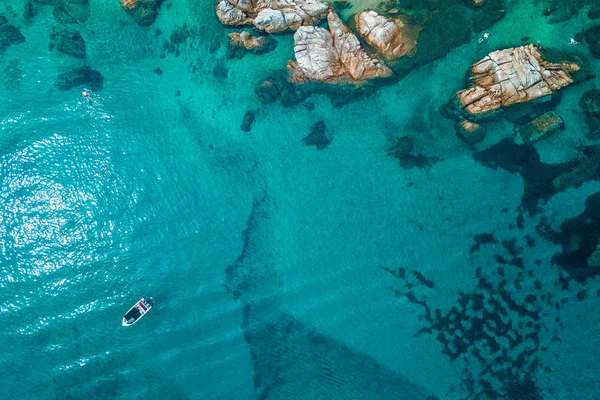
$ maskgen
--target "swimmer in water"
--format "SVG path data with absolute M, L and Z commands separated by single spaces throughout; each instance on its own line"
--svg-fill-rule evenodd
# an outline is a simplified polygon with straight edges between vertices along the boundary
M 90 105 L 92 104 L 92 101 L 90 97 L 89 92 L 88 92 L 85 90 L 83 90 L 82 93 L 83 98 L 87 100 Z
M 570 38 L 570 40 L 569 44 L 572 45 L 578 44 L 580 43 L 573 38 Z
M 487 33 L 484 33 L 483 37 L 481 37 L 478 41 L 478 43 L 482 43 L 483 41 L 488 39 L 489 37 L 489 33 L 485 32 Z

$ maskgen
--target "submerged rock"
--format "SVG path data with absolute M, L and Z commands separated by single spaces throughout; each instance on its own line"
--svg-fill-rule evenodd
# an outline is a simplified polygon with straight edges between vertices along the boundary
M 27 0 L 24 6 L 23 17 L 26 21 L 31 19 L 37 14 L 38 10 L 36 6 L 33 1 L 34 0 Z
M 478 116 L 498 111 L 503 107 L 530 101 L 547 96 L 573 82 L 570 74 L 581 69 L 578 65 L 571 63 L 556 64 L 543 61 L 541 52 L 532 44 L 520 47 L 494 51 L 471 67 L 471 75 L 472 87 L 457 92 L 457 97 L 460 104 L 469 114 Z
M 53 16 L 58 23 L 65 24 L 75 24 L 85 22 L 89 18 L 90 10 L 88 0 L 67 0 L 63 1 L 57 2 L 56 6 L 53 11 Z
M 256 37 L 251 35 L 250 32 L 244 31 L 240 33 L 234 32 L 229 34 L 229 41 L 230 49 L 233 49 L 232 55 L 240 58 L 248 52 L 256 54 L 264 54 L 273 50 L 276 46 L 276 42 L 268 36 L 260 36 Z
M 589 45 L 590 51 L 595 58 L 600 58 L 600 25 L 597 25 L 590 28 L 584 32 L 584 37 L 587 44 Z
M 51 43 L 51 48 L 56 47 L 58 51 L 71 56 L 79 58 L 86 58 L 86 44 L 81 34 L 74 30 L 69 29 L 59 30 L 53 29 L 53 31 L 50 35 Z
M 530 143 L 536 142 L 538 140 L 542 137 L 547 135 L 563 127 L 564 123 L 562 119 L 554 112 L 550 111 L 538 117 L 526 124 L 521 126 L 519 130 L 522 137 L 525 142 Z
M 103 88 L 103 82 L 104 78 L 100 72 L 88 66 L 75 68 L 70 71 L 59 75 L 56 82 L 56 85 L 59 90 L 67 90 L 79 86 L 84 86 L 88 87 L 92 90 L 99 90 Z
M 408 24 L 408 19 L 405 15 L 397 18 L 389 18 L 379 15 L 374 11 L 369 11 L 355 14 L 356 27 L 360 35 L 365 39 L 368 44 L 376 49 L 388 60 L 394 60 L 406 55 L 413 55 L 416 51 L 417 38 L 422 27 Z
M 569 274 L 570 278 L 583 282 L 590 278 L 600 274 L 600 269 L 596 263 L 597 261 L 598 244 L 600 243 L 600 193 L 594 193 L 586 199 L 584 212 L 573 218 L 568 219 L 562 222 L 558 232 L 550 232 L 549 239 L 561 246 L 562 251 L 553 257 L 552 261 L 558 264 Z
M 299 83 L 307 81 L 330 83 L 336 83 L 341 81 L 354 82 L 364 81 L 376 78 L 384 78 L 389 76 L 393 73 L 384 63 L 368 55 L 361 45 L 358 39 L 341 20 L 332 9 L 328 15 L 329 31 L 321 27 L 309 26 L 298 29 L 294 36 L 295 45 L 294 50 L 296 61 L 289 61 L 287 65 L 292 81 Z
M 326 132 L 327 128 L 324 120 L 320 120 L 312 126 L 311 131 L 302 141 L 306 146 L 315 146 L 319 150 L 325 149 L 332 142 L 331 138 L 327 136 Z
M 475 144 L 480 142 L 484 140 L 486 134 L 486 130 L 480 125 L 476 123 L 466 120 L 461 121 L 456 123 L 455 128 L 457 135 L 468 144 Z
M 585 114 L 585 119 L 587 124 L 589 128 L 589 133 L 591 138 L 596 139 L 600 139 L 600 90 L 594 89 L 584 93 L 581 99 L 579 104 L 582 108 Z
M 8 21 L 5 17 L 0 15 L 0 52 L 2 52 L 12 45 L 24 42 L 26 38 L 23 36 L 18 28 L 8 23 Z
M 270 33 L 282 32 L 288 30 L 296 30 L 300 27 L 310 25 L 325 17 L 329 8 L 328 4 L 320 0 L 221 0 L 216 7 L 216 14 L 223 24 L 230 26 L 238 26 L 252 24 L 258 29 Z
M 240 129 L 245 132 L 250 132 L 251 129 L 257 114 L 259 110 L 248 110 L 244 115 Z
M 542 162 L 538 152 L 530 143 L 518 144 L 512 139 L 507 138 L 481 151 L 475 153 L 473 157 L 475 161 L 484 166 L 495 169 L 500 168 L 512 173 L 518 173 L 524 180 L 524 191 L 521 200 L 522 208 L 532 214 L 538 213 L 538 200 L 545 200 L 557 193 L 552 180 L 573 169 L 571 164 L 546 164 Z
M 600 148 L 596 146 L 584 148 L 582 156 L 571 169 L 552 180 L 551 184 L 554 192 L 558 193 L 569 187 L 578 187 L 588 181 L 599 178 L 600 166 Z
M 139 26 L 149 26 L 154 22 L 158 14 L 158 9 L 162 0 L 120 0 L 121 5 Z
M 388 148 L 388 155 L 398 159 L 401 167 L 406 169 L 419 168 L 430 167 L 436 159 L 432 157 L 428 157 L 420 153 L 416 154 L 414 152 L 415 142 L 414 137 L 407 135 L 397 137 L 396 143 Z
M 588 258 L 587 263 L 589 267 L 600 267 L 600 243 L 599 243 L 596 248 L 596 249 L 592 255 Z
M 259 99 L 262 104 L 268 104 L 274 102 L 280 95 L 278 87 L 276 86 L 274 82 L 268 80 L 264 80 L 260 85 L 255 88 L 255 92 Z

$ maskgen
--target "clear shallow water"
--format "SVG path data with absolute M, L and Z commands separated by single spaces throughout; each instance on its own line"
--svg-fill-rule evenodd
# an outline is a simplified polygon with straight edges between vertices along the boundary
M 588 351 L 598 344 L 598 279 L 561 291 L 553 286 L 559 271 L 550 259 L 560 248 L 536 234 L 540 216 L 525 216 L 522 230 L 514 231 L 523 189 L 522 177 L 476 164 L 468 148 L 456 138 L 451 122 L 440 117 L 437 109 L 461 86 L 468 66 L 491 50 L 514 44 L 525 35 L 566 50 L 569 36 L 588 23 L 585 14 L 561 24 L 546 25 L 538 7 L 508 1 L 507 16 L 492 29 L 490 42 L 477 47 L 477 38 L 369 97 L 336 109 L 325 96 L 311 96 L 314 108 L 260 104 L 252 90 L 267 68 L 282 68 L 291 55 L 291 36 L 276 36 L 280 46 L 273 53 L 224 61 L 225 46 L 212 55 L 209 50 L 216 39 L 225 44 L 227 30 L 219 25 L 210 2 L 179 1 L 162 11 L 152 28 L 140 28 L 113 2 L 90 0 L 90 20 L 77 26 L 87 42 L 87 63 L 104 74 L 104 90 L 91 92 L 91 105 L 80 96 L 81 88 L 61 92 L 53 86 L 59 72 L 83 62 L 48 49 L 48 35 L 54 25 L 51 7 L 42 7 L 32 21 L 23 21 L 20 1 L 8 1 L 0 10 L 28 39 L 1 54 L 0 110 L 0 345 L 0 399 L 99 398 L 213 399 L 268 398 L 425 398 L 429 393 L 447 399 L 469 397 L 460 386 L 468 372 L 478 376 L 481 363 L 465 358 L 451 362 L 435 335 L 412 336 L 425 326 L 422 307 L 393 294 L 403 284 L 380 267 L 415 269 L 436 283 L 434 289 L 416 285 L 413 291 L 433 308 L 449 311 L 462 292 L 470 293 L 477 286 L 476 267 L 490 276 L 502 265 L 495 256 L 507 252 L 498 242 L 471 253 L 475 233 L 492 232 L 500 241 L 515 238 L 524 248 L 518 255 L 550 294 L 570 301 L 558 310 L 540 303 L 540 367 L 521 379 L 536 381 L 545 399 L 592 398 L 599 392 L 597 355 Z M 557 162 L 572 159 L 586 132 L 578 102 L 582 92 L 597 85 L 592 81 L 566 89 L 557 110 L 569 128 L 537 147 L 543 162 Z M 543 208 L 555 226 L 583 212 L 585 199 L 599 190 L 598 182 L 592 181 L 554 196 Z M 417 151 L 442 159 L 429 168 L 402 170 L 386 150 L 400 133 L 415 134 Z M 158 307 L 133 329 L 120 328 L 120 318 L 135 299 L 150 293 Z M 194 32 L 179 56 L 161 57 L 163 40 L 185 22 Z M 321 118 L 334 140 L 325 151 L 304 146 L 301 140 Z M 502 120 L 491 124 L 483 148 L 512 135 L 513 127 Z M 261 109 L 249 134 L 239 129 L 247 109 Z M 532 278 L 512 293 L 519 301 L 534 290 Z M 520 271 L 509 265 L 504 267 L 511 285 Z M 229 69 L 227 80 L 214 77 L 214 67 Z M 527 344 L 510 349 L 514 359 L 527 350 Z M 511 311 L 505 320 L 517 324 L 520 316 Z M 537 240 L 534 247 L 524 245 L 527 233 Z M 581 289 L 589 293 L 581 302 L 574 299 Z

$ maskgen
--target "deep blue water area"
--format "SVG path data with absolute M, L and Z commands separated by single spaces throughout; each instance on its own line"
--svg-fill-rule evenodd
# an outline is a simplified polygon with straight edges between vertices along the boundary
M 414 59 L 398 67 L 392 79 L 356 90 L 340 86 L 295 85 L 287 81 L 286 61 L 294 59 L 293 32 L 271 35 L 276 44 L 267 54 L 240 54 L 228 49 L 228 33 L 241 29 L 223 26 L 215 15 L 216 0 L 164 0 L 158 8 L 155 22 L 143 27 L 114 0 L 2 0 L 0 8 L 0 60 L 0 400 L 91 399 L 389 399 L 592 400 L 600 398 L 600 149 L 592 109 L 597 80 L 600 13 L 593 0 L 486 0 L 494 14 L 489 20 L 467 1 L 406 1 L 352 0 L 339 14 L 348 22 L 356 12 L 394 8 L 426 16 L 426 27 Z M 456 92 L 464 87 L 468 68 L 491 51 L 534 42 L 583 60 L 588 76 L 565 88 L 546 105 L 564 119 L 564 128 L 530 145 L 519 136 L 521 116 L 502 116 L 483 121 L 485 140 L 471 146 L 456 136 L 454 122 L 444 110 Z M 121 316 L 142 296 L 153 296 L 156 308 L 132 327 L 121 327 Z M 284 93 L 266 105 L 257 93 L 264 80 L 274 80 Z M 64 31 L 73 47 L 63 48 Z M 484 27 L 490 38 L 479 43 Z

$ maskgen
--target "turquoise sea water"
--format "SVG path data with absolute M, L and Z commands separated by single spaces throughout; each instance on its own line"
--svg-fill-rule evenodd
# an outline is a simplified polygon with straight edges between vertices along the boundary
M 463 84 L 469 66 L 493 50 L 519 44 L 522 37 L 589 58 L 593 71 L 598 65 L 584 44 L 569 46 L 569 38 L 596 24 L 583 9 L 564 22 L 550 23 L 543 12 L 547 2 L 505 1 L 505 17 L 490 29 L 490 40 L 478 45 L 478 35 L 441 58 L 416 68 L 401 80 L 338 108 L 325 95 L 315 94 L 297 107 L 260 103 L 254 90 L 271 69 L 283 71 L 294 50 L 291 34 L 276 35 L 278 47 L 269 54 L 227 58 L 227 28 L 218 23 L 211 0 L 176 0 L 163 4 L 152 27 L 138 27 L 115 0 L 89 0 L 90 18 L 74 26 L 86 41 L 85 61 L 49 49 L 49 35 L 57 24 L 50 1 L 34 2 L 36 16 L 23 18 L 23 0 L 4 0 L 0 11 L 27 39 L 0 52 L 0 399 L 428 399 L 502 398 L 513 399 L 597 399 L 600 392 L 600 279 L 573 280 L 553 258 L 562 248 L 542 233 L 543 225 L 559 231 L 562 222 L 584 213 L 587 198 L 600 190 L 595 179 L 540 201 L 537 213 L 524 212 L 521 202 L 525 184 L 521 174 L 485 166 L 472 155 L 516 134 L 514 126 L 504 118 L 490 121 L 486 139 L 473 150 L 455 136 L 453 124 L 438 111 Z M 535 145 L 542 163 L 555 164 L 579 158 L 581 146 L 591 144 L 579 102 L 583 93 L 598 86 L 594 79 L 564 89 L 555 111 L 565 120 L 565 129 Z M 65 91 L 57 88 L 57 76 L 83 64 L 99 70 L 105 79 L 101 91 L 82 84 Z M 433 161 L 423 168 L 403 168 L 387 151 L 400 135 L 414 136 L 415 150 Z M 121 328 L 121 317 L 136 299 L 152 295 L 157 307 L 133 328 Z M 301 142 L 319 120 L 324 120 L 331 144 L 322 151 Z M 164 41 L 185 23 L 191 37 L 178 46 L 179 55 L 164 50 Z M 259 110 L 249 133 L 239 129 L 247 110 Z M 376 1 L 355 2 L 344 16 L 378 5 Z M 474 249 L 484 232 L 494 237 Z M 482 298 L 489 315 L 474 306 Z M 81 90 L 88 89 L 91 102 L 82 97 Z M 474 328 L 483 317 L 487 327 Z

